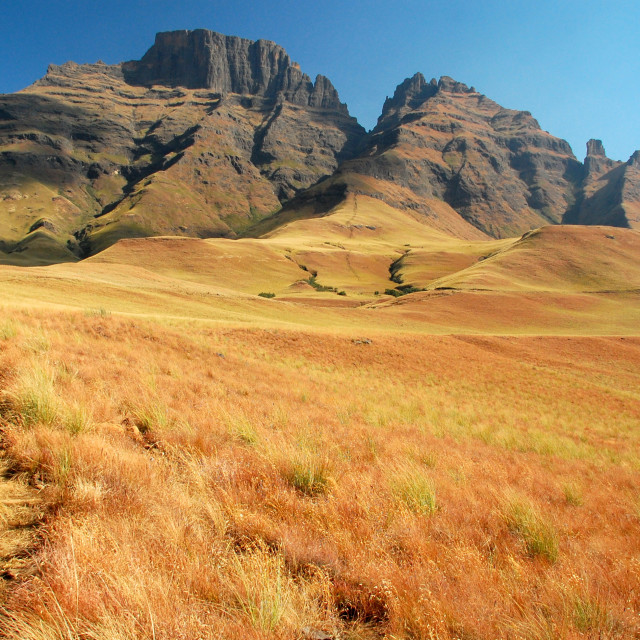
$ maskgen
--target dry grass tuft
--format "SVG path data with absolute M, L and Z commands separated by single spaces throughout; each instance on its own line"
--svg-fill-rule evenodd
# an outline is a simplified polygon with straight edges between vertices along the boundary
M 553 563 L 558 559 L 559 553 L 558 535 L 553 525 L 541 516 L 536 508 L 528 500 L 514 496 L 508 497 L 503 509 L 503 517 L 510 531 L 519 536 L 524 543 L 527 554 L 533 557 L 541 557 Z

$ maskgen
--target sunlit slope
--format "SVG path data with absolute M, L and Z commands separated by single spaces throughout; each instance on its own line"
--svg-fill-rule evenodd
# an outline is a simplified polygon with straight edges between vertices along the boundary
M 292 220 L 261 238 L 230 241 L 226 239 L 190 239 L 170 238 L 122 240 L 103 252 L 87 260 L 85 264 L 131 264 L 168 277 L 221 287 L 248 294 L 268 292 L 278 295 L 303 296 L 318 300 L 334 298 L 342 290 L 350 296 L 369 298 L 397 285 L 391 277 L 391 265 L 415 255 L 422 258 L 415 270 L 426 281 L 453 273 L 475 262 L 480 256 L 503 246 L 505 241 L 491 242 L 472 242 L 455 239 L 428 226 L 422 217 L 389 206 L 377 199 L 352 195 L 325 216 Z M 344 304 L 345 300 L 335 301 Z
M 352 202 L 356 198 L 364 203 L 383 202 L 390 208 L 407 213 L 415 220 L 445 234 L 468 240 L 487 240 L 489 236 L 465 220 L 461 215 L 442 199 L 437 197 L 420 197 L 408 187 L 389 179 L 382 179 L 349 171 L 350 162 L 346 162 L 335 174 L 306 190 L 276 214 L 259 222 L 245 233 L 253 237 L 262 236 L 292 221 L 322 216 L 343 201 Z
M 275 326 L 316 326 L 355 327 L 361 322 L 342 313 L 338 314 L 330 310 L 276 299 L 270 300 L 211 284 L 209 285 L 161 275 L 147 269 L 124 264 L 88 264 L 84 262 L 74 265 L 58 265 L 25 269 L 13 266 L 0 266 L 0 297 L 3 305 L 32 308 L 59 309 L 64 308 L 79 309 L 90 315 L 116 313 L 170 320 L 178 319 Z
M 403 318 L 441 326 L 457 327 L 461 331 L 504 332 L 509 327 L 516 332 L 545 333 L 637 333 L 640 325 L 640 234 L 636 231 L 606 227 L 558 226 L 543 228 L 529 233 L 517 240 L 506 240 L 466 268 L 438 279 L 427 281 L 433 270 L 421 281 L 419 273 L 436 254 L 414 252 L 406 256 L 407 269 L 400 272 L 409 283 L 428 289 L 395 299 L 383 299 L 373 305 L 380 309 L 396 308 Z M 454 259 L 461 260 L 460 253 Z
M 351 195 L 325 215 L 293 219 L 259 239 L 200 239 L 171 237 L 124 239 L 97 255 L 80 262 L 32 267 L 0 266 L 0 295 L 6 304 L 67 307 L 141 315 L 213 321 L 340 328 L 367 331 L 420 331 L 438 333 L 504 333 L 637 334 L 640 323 L 640 232 L 606 227 L 545 227 L 518 238 L 487 241 L 460 240 L 433 229 L 410 212 L 395 209 L 377 199 Z M 258 294 L 275 295 L 270 300 Z
M 620 292 L 640 289 L 640 233 L 634 230 L 606 227 L 562 226 L 553 227 L 548 226 L 526 234 L 520 239 L 462 271 L 440 279 L 433 285 L 440 287 L 518 291 L 591 292 Z
M 475 262 L 479 257 L 504 245 L 505 241 L 485 241 L 461 240 L 434 228 L 424 216 L 392 207 L 376 198 L 350 194 L 327 215 L 306 217 L 308 212 L 303 211 L 299 219 L 293 218 L 288 222 L 264 235 L 263 240 L 274 247 L 280 247 L 310 272 L 317 273 L 317 280 L 324 285 L 344 289 L 349 293 L 367 295 L 395 287 L 399 282 L 391 277 L 400 263 L 405 264 L 411 276 L 417 275 L 424 282 L 453 273 Z M 408 256 L 422 256 L 417 265 L 409 264 Z
M 162 237 L 158 238 L 132 239 L 122 240 L 115 245 L 86 261 L 87 269 L 95 266 L 130 264 L 170 278 L 203 284 L 241 293 L 256 294 L 267 291 L 281 291 L 304 275 L 297 265 L 267 244 L 256 240 L 241 240 L 235 241 L 215 239 L 205 240 L 189 238 Z
M 73 261 L 78 260 L 67 244 L 74 242 L 73 231 L 74 227 L 86 221 L 89 216 L 83 214 L 79 208 L 62 194 L 62 190 L 54 186 L 52 181 L 47 184 L 46 176 L 39 181 L 17 173 L 9 175 L 7 171 L 0 168 L 0 227 L 2 231 L 0 241 L 0 264 L 34 265 Z

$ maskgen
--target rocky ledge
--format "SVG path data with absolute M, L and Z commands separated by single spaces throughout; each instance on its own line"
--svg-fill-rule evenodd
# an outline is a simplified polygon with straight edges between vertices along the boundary
M 260 96 L 276 99 L 282 99 L 294 104 L 336 110 L 347 113 L 347 107 L 340 102 L 337 91 L 326 76 L 318 75 L 314 83 L 278 44 L 265 40 L 253 41 L 233 36 L 227 36 L 204 29 L 158 33 L 154 44 L 140 61 L 123 62 L 122 69 L 127 83 L 142 86 L 160 85 L 185 87 L 192 89 L 208 89 L 222 94 L 231 93 Z

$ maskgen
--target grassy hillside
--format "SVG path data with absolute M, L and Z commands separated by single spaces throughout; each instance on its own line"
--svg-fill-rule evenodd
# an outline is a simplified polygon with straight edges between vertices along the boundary
M 323 215 L 298 215 L 260 239 L 137 238 L 123 240 L 87 260 L 47 266 L 0 266 L 0 577 L 0 636 L 15 640 L 158 638 L 355 639 L 638 638 L 640 531 L 640 270 L 637 231 L 607 228 L 555 227 L 500 241 L 457 240 L 376 199 L 357 195 Z
M 544 228 L 525 234 L 520 240 L 486 256 L 484 260 L 463 271 L 441 279 L 433 285 L 470 289 L 477 288 L 529 291 L 587 292 L 612 292 L 636 290 L 640 289 L 640 271 L 638 267 L 638 256 L 640 252 L 640 232 L 604 227 L 558 226 Z
M 2 429 L 5 466 L 0 627 L 5 638 L 300 638 L 317 633 L 346 638 L 631 638 L 638 633 L 639 496 L 640 342 L 637 338 L 533 338 L 437 336 L 360 331 L 261 329 L 180 321 L 161 322 L 99 313 L 3 309 L 1 319 Z
M 636 334 L 640 319 L 640 235 L 637 231 L 602 227 L 546 227 L 519 238 L 487 241 L 460 240 L 433 229 L 420 217 L 391 207 L 374 198 L 352 195 L 325 215 L 306 217 L 304 212 L 258 239 L 129 238 L 82 262 L 23 268 L 6 266 L 0 269 L 0 288 L 7 304 L 49 305 L 163 317 L 240 321 L 253 324 L 350 327 L 369 327 L 373 330 L 496 333 Z M 258 296 L 262 293 L 275 296 L 270 299 Z

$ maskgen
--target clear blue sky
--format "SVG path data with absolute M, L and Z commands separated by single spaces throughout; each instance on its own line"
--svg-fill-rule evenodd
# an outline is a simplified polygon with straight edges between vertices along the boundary
M 373 127 L 385 99 L 403 79 L 421 70 L 427 78 L 449 75 L 472 86 L 506 107 L 531 111 L 544 129 L 569 141 L 577 157 L 582 160 L 588 138 L 601 138 L 610 157 L 626 160 L 640 145 L 640 0 L 400 0 L 381 2 L 358 0 L 327 0 L 323 2 L 299 0 L 191 0 L 182 2 L 175 0 L 2 0 L 0 7 L 0 93 L 17 91 L 43 75 L 49 63 L 104 61 L 110 63 L 140 58 L 153 42 L 156 31 L 203 28 L 252 39 L 265 38 L 280 43 L 312 78 L 320 72 L 330 78 L 351 111 L 367 129 Z

